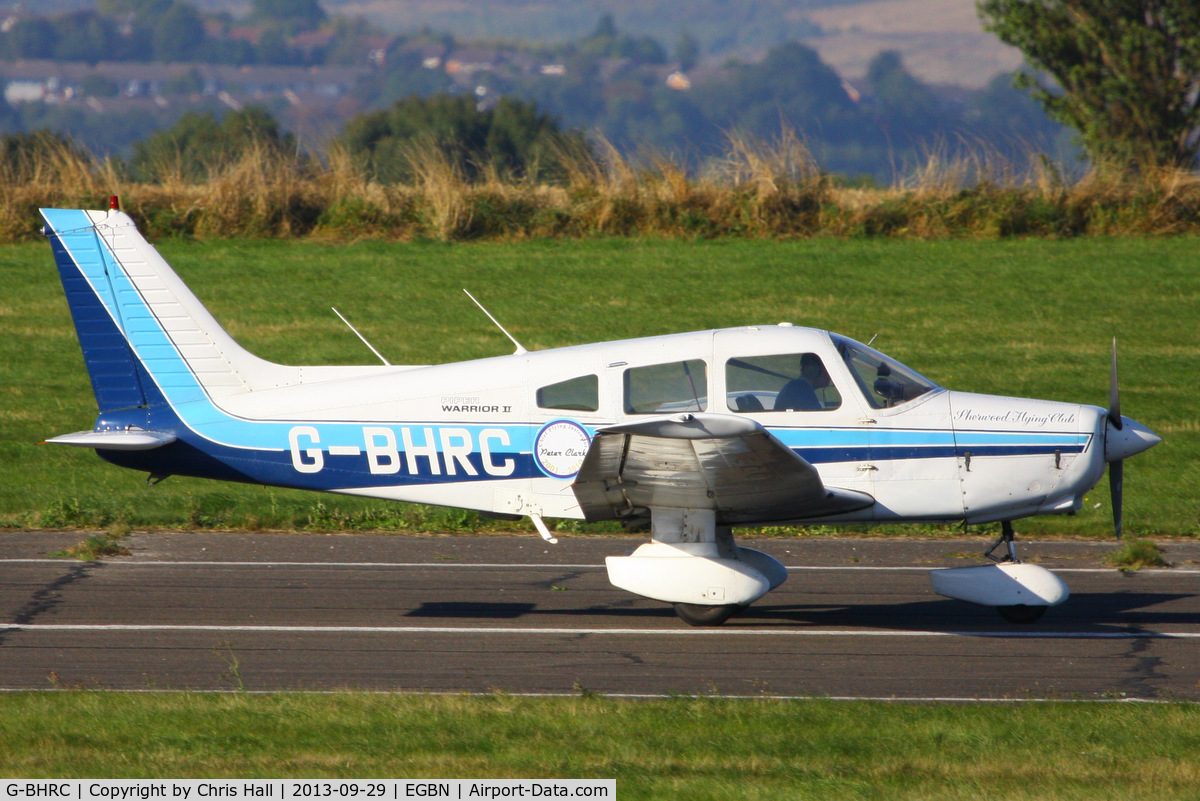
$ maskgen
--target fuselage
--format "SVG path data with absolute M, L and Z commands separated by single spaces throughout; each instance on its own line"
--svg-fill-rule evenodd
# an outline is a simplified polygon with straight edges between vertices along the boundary
M 176 433 L 178 441 L 158 450 L 139 452 L 100 451 L 111 462 L 156 473 L 196 475 L 504 513 L 570 518 L 582 516 L 570 487 L 596 429 L 655 416 L 700 412 L 753 419 L 818 471 L 825 485 L 869 493 L 877 502 L 869 508 L 824 519 L 839 521 L 990 521 L 1073 511 L 1104 472 L 1105 411 L 1091 406 L 955 392 L 937 386 L 897 362 L 854 341 L 823 331 L 782 324 L 726 329 L 583 345 L 451 364 L 414 367 L 298 368 L 303 381 L 239 392 L 212 391 L 181 355 L 175 368 L 159 363 L 158 372 L 180 377 L 159 388 L 161 403 L 104 414 L 96 428 L 133 426 Z

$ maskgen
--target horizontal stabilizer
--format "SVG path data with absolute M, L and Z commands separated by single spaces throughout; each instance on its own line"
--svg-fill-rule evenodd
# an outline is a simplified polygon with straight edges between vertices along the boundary
M 46 440 L 47 444 L 60 444 L 104 450 L 137 451 L 154 449 L 176 441 L 176 436 L 170 433 L 137 429 L 115 429 L 113 430 L 89 430 L 63 435 Z

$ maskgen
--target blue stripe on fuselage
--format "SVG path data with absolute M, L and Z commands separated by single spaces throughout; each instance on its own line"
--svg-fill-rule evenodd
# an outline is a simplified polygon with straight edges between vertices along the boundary
M 818 429 L 781 429 L 770 429 L 773 434 L 802 458 L 813 464 L 861 460 L 896 460 L 942 458 L 953 458 L 969 451 L 973 457 L 1051 454 L 1078 454 L 1087 449 L 1091 435 L 1074 432 L 973 431 L 842 428 Z

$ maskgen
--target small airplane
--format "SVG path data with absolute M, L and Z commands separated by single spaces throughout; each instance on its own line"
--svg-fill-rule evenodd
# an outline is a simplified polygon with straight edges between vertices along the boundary
M 518 345 L 514 354 L 432 366 L 287 366 L 257 358 L 229 336 L 111 198 L 109 210 L 41 210 L 100 411 L 92 429 L 47 440 L 92 449 L 105 461 L 149 474 L 148 482 L 183 475 L 463 508 L 515 520 L 526 516 L 547 542 L 557 542 L 543 519 L 617 520 L 650 528 L 650 542 L 605 562 L 611 583 L 630 592 L 673 605 L 678 616 L 692 625 L 718 625 L 786 580 L 786 567 L 766 553 L 736 545 L 733 527 L 772 524 L 943 522 L 1001 523 L 1001 535 L 986 553 L 986 564 L 930 571 L 935 593 L 996 608 L 1011 623 L 1030 623 L 1068 596 L 1067 586 L 1050 570 L 1017 559 L 1012 521 L 1033 515 L 1074 513 L 1108 467 L 1118 536 L 1121 528 L 1122 461 L 1159 443 L 1157 434 L 1120 413 L 1114 340 L 1109 408 L 949 391 L 873 348 L 836 333 L 779 323 L 529 351 Z

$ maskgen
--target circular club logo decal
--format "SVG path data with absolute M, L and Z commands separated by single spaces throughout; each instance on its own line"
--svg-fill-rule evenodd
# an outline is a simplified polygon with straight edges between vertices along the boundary
M 545 425 L 537 435 L 534 446 L 536 461 L 541 470 L 548 475 L 557 478 L 570 478 L 577 474 L 581 467 L 589 445 L 589 437 L 581 425 L 568 420 L 558 420 Z

